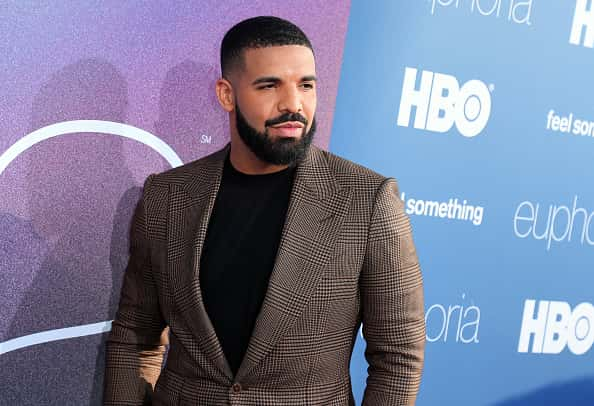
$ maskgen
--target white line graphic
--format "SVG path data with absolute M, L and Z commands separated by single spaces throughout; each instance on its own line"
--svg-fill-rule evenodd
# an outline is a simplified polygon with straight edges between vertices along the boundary
M 98 133 L 115 135 L 134 140 L 148 146 L 160 154 L 173 168 L 183 164 L 176 152 L 165 142 L 149 132 L 130 125 L 115 122 L 98 120 L 75 120 L 52 124 L 29 133 L 15 143 L 0 156 L 0 175 L 7 168 L 10 163 L 22 153 L 34 145 L 43 141 L 57 136 L 81 133 Z M 0 355 L 12 351 L 31 346 L 54 341 L 103 333 L 111 330 L 111 320 L 96 323 L 41 332 L 16 338 L 0 343 Z
M 179 157 L 169 145 L 154 135 L 146 131 L 130 125 L 115 122 L 98 120 L 74 120 L 53 124 L 43 127 L 28 134 L 14 144 L 0 156 L 0 175 L 5 170 L 8 165 L 22 153 L 34 145 L 45 140 L 58 136 L 79 133 L 99 133 L 115 135 L 135 140 L 148 146 L 164 157 L 173 168 L 184 164 Z
M 23 348 L 45 343 L 61 340 L 98 334 L 110 331 L 112 321 L 106 321 L 102 322 L 65 328 L 46 331 L 33 334 L 16 338 L 0 343 L 0 355 Z

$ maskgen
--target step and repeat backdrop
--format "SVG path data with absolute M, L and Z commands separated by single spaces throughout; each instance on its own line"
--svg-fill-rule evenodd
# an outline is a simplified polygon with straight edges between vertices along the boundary
M 330 150 L 399 180 L 400 196 L 411 219 L 424 277 L 427 332 L 426 365 L 417 405 L 594 405 L 594 193 L 592 177 L 594 170 L 594 7 L 593 1 L 447 0 L 352 2 L 331 140 Z M 352 372 L 359 400 L 365 379 L 362 339 L 353 358 Z
M 426 362 L 418 405 L 594 405 L 594 274 L 594 195 L 589 174 L 594 171 L 594 106 L 589 97 L 594 90 L 594 5 L 592 0 L 537 1 L 503 0 L 314 1 L 207 1 L 6 2 L 0 9 L 0 77 L 2 84 L 0 113 L 0 405 L 100 405 L 103 380 L 104 341 L 116 308 L 128 254 L 129 222 L 145 176 L 207 155 L 228 143 L 228 122 L 215 100 L 219 45 L 224 32 L 239 20 L 256 15 L 277 15 L 297 23 L 310 36 L 315 48 L 320 80 L 317 145 L 397 179 L 406 210 L 411 219 L 425 281 L 427 336 Z M 359 404 L 365 385 L 364 340 L 359 335 L 351 363 L 353 391 Z

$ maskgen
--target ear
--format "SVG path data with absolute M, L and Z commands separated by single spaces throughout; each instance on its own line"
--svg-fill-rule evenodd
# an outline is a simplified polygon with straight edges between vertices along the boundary
M 216 83 L 216 92 L 218 100 L 221 105 L 225 111 L 230 112 L 235 108 L 235 103 L 232 85 L 228 80 L 224 78 L 219 78 Z

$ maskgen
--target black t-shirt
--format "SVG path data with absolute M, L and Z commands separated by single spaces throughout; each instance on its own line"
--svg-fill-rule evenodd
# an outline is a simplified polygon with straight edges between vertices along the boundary
M 204 305 L 232 370 L 236 374 L 245 353 L 267 289 L 269 279 L 276 257 L 289 202 L 295 171 L 295 167 L 291 167 L 275 173 L 262 175 L 246 175 L 234 169 L 227 156 L 224 166 L 221 183 L 210 219 L 200 261 L 200 281 Z

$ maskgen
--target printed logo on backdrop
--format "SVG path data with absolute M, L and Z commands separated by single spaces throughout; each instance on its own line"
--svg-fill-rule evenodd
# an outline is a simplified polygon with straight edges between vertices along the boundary
M 574 14 L 570 36 L 569 43 L 575 45 L 590 48 L 594 48 L 594 2 L 591 0 L 576 0 L 576 4 Z
M 563 115 L 555 113 L 555 110 L 550 110 L 547 115 L 546 126 L 546 130 L 562 135 L 566 135 L 594 137 L 594 122 L 587 119 L 580 118 L 572 113 Z
M 448 304 L 444 304 L 438 303 L 428 306 L 425 311 L 426 337 L 427 342 L 432 343 L 436 343 L 479 344 L 479 336 L 481 312 L 480 308 L 467 298 L 466 294 L 462 293 L 460 303 Z M 362 331 L 363 325 L 359 330 L 359 335 L 364 338 Z
M 406 198 L 406 193 L 402 192 L 400 197 L 404 204 L 405 208 L 405 212 L 409 215 L 431 217 L 469 222 L 476 226 L 480 226 L 482 224 L 484 212 L 484 207 L 474 204 L 470 204 L 466 199 L 450 198 L 445 201 L 428 200 L 410 197 Z
M 582 355 L 590 350 L 594 342 L 594 307 L 591 303 L 585 302 L 579 304 L 572 309 L 568 303 L 563 301 L 531 300 L 525 300 L 518 349 L 519 353 L 550 354 L 559 354 L 566 350 L 576 355 Z
M 445 133 L 451 130 L 454 125 L 462 136 L 470 138 L 479 135 L 487 125 L 491 112 L 491 93 L 494 89 L 494 85 L 487 86 L 483 81 L 472 79 L 460 86 L 458 79 L 451 75 L 423 70 L 419 76 L 417 68 L 406 67 L 403 82 L 402 93 L 398 115 L 397 124 L 403 127 L 409 127 L 412 115 L 414 128 L 432 132 Z
M 467 344 L 479 344 L 479 334 L 481 313 L 480 308 L 466 298 L 466 294 L 462 294 L 460 303 L 452 304 L 433 304 L 427 308 L 425 313 L 426 333 L 426 340 L 431 343 L 435 342 Z
M 180 166 L 183 162 L 174 150 L 162 140 L 149 132 L 127 124 L 102 120 L 75 120 L 52 124 L 29 133 L 20 139 L 0 155 L 0 174 L 21 154 L 38 143 L 60 136 L 91 133 L 96 134 L 107 134 L 129 139 L 139 142 L 149 147 L 158 153 L 173 167 Z M 111 321 L 106 321 L 39 332 L 20 337 L 14 338 L 4 342 L 0 342 L 0 355 L 23 348 L 59 340 L 74 338 L 108 332 L 111 328 Z
M 576 194 L 569 204 L 556 204 L 542 205 L 538 202 L 524 201 L 517 206 L 513 220 L 513 230 L 516 237 L 523 239 L 541 240 L 547 252 L 556 245 L 572 243 L 589 246 L 594 246 L 594 234 L 591 229 L 594 217 L 594 210 L 583 207 L 579 202 L 579 198 Z
M 442 9 L 454 9 L 475 16 L 482 16 L 503 19 L 511 23 L 520 24 L 531 25 L 531 16 L 533 0 L 428 0 L 431 4 L 431 14 L 434 15 Z

